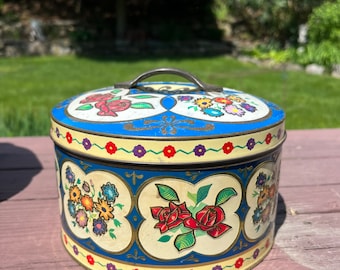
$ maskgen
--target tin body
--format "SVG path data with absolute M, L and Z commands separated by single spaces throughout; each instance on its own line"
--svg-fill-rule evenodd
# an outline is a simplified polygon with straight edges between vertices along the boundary
M 206 91 L 200 82 L 186 83 L 160 82 L 142 83 L 140 78 L 131 86 L 117 85 L 87 93 L 63 102 L 52 110 L 51 136 L 55 143 L 56 160 L 63 242 L 69 253 L 80 263 L 89 269 L 227 269 L 244 269 L 253 267 L 261 261 L 273 245 L 277 202 L 281 150 L 285 135 L 283 111 L 275 105 L 239 91 L 225 88 Z

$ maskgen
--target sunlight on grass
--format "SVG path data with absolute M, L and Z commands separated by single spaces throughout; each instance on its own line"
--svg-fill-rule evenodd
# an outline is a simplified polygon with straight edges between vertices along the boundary
M 49 129 L 49 112 L 57 103 L 70 97 L 88 91 L 112 85 L 118 82 L 127 81 L 148 70 L 160 67 L 174 67 L 186 70 L 194 74 L 203 81 L 208 83 L 241 90 L 274 102 L 283 108 L 287 114 L 287 129 L 295 129 L 340 127 L 340 118 L 336 115 L 340 110 L 339 88 L 340 84 L 339 80 L 326 76 L 315 76 L 306 74 L 302 72 L 289 72 L 282 70 L 273 70 L 257 67 L 251 64 L 245 64 L 224 56 L 194 58 L 196 57 L 178 58 L 155 58 L 119 57 L 107 60 L 99 59 L 79 58 L 75 56 L 65 57 L 41 57 L 1 59 L 0 64 L 0 136 L 48 135 Z M 182 77 L 156 76 L 148 80 L 170 80 L 185 81 Z

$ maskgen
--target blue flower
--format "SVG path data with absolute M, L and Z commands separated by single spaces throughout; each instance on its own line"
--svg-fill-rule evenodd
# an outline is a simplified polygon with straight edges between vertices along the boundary
M 256 107 L 251 105 L 247 103 L 241 103 L 241 107 L 250 112 L 254 112 L 256 111 Z
M 69 182 L 69 183 L 73 184 L 75 180 L 75 176 L 70 167 L 68 166 L 67 165 L 66 172 L 66 177 Z
M 76 208 L 74 204 L 71 200 L 68 200 L 68 209 L 71 216 L 74 217 L 76 216 Z
M 102 235 L 106 233 L 107 231 L 107 225 L 103 219 L 101 218 L 97 218 L 99 219 L 94 219 L 93 222 L 93 232 L 97 235 Z
M 115 201 L 116 197 L 120 196 L 115 185 L 108 182 L 109 183 L 107 183 L 101 187 L 103 195 L 106 197 L 107 201 Z
M 261 221 L 262 207 L 257 207 L 254 211 L 254 215 L 252 217 L 254 225 L 255 224 L 259 223 Z
M 211 108 L 206 108 L 202 110 L 203 113 L 212 117 L 220 117 L 224 115 L 224 113 L 217 109 Z

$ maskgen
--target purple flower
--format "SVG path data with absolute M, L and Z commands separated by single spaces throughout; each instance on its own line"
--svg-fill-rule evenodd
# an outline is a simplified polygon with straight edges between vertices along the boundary
M 76 256 L 77 255 L 78 255 L 79 252 L 77 246 L 73 245 L 73 250 Z
M 256 107 L 251 105 L 247 103 L 241 103 L 241 105 L 240 103 L 241 107 L 250 112 L 254 112 L 256 111 Z
M 75 176 L 70 167 L 68 166 L 67 166 L 66 170 L 65 174 L 66 172 L 66 177 L 70 184 L 73 184 L 75 180 Z
M 112 263 L 108 263 L 106 267 L 107 267 L 107 270 L 116 270 L 115 264 L 114 266 Z
M 89 150 L 90 149 L 92 145 L 89 139 L 85 138 L 84 138 L 82 142 L 83 145 L 86 150 Z
M 189 101 L 193 99 L 193 97 L 191 96 L 178 96 L 178 100 L 181 101 Z
M 107 225 L 103 219 L 101 218 L 97 218 L 99 219 L 94 219 L 93 222 L 93 232 L 97 235 L 102 235 L 106 233 L 107 229 Z
M 283 130 L 279 129 L 277 134 L 277 138 L 280 139 L 282 132 L 282 131 Z
M 206 150 L 205 146 L 200 144 L 200 145 L 195 146 L 194 151 L 195 155 L 198 156 L 203 156 L 205 154 Z
M 267 175 L 261 172 L 261 174 L 260 172 L 257 178 L 256 185 L 258 187 L 262 187 L 265 183 L 267 179 Z
M 90 187 L 88 183 L 89 182 L 84 181 L 82 187 L 83 190 L 88 193 L 89 191 L 90 193 Z
M 143 157 L 146 153 L 146 152 L 145 148 L 141 145 L 138 145 L 134 147 L 133 152 L 135 156 L 139 158 Z
M 258 257 L 260 250 L 258 248 L 254 251 L 253 256 L 253 258 L 256 259 Z
M 222 270 L 223 269 L 220 265 L 216 265 L 216 266 L 211 269 L 213 270 Z
M 250 138 L 247 143 L 247 147 L 250 151 L 251 150 L 254 148 L 255 144 L 255 140 L 252 138 Z
M 58 138 L 60 137 L 60 132 L 58 128 L 56 128 L 55 132 Z
M 87 226 L 88 218 L 86 213 L 85 210 L 81 209 L 77 211 L 76 216 L 76 221 L 81 228 L 85 228 Z
M 234 105 L 226 105 L 224 108 L 225 111 L 229 114 L 240 116 L 240 117 L 244 115 L 245 113 L 246 112 L 242 109 Z

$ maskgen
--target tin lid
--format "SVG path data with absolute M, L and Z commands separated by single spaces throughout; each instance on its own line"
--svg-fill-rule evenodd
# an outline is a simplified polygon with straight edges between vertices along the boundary
M 118 83 L 113 86 L 96 90 L 65 100 L 51 110 L 51 136 L 56 144 L 70 151 L 93 158 L 128 163 L 172 165 L 170 164 L 182 164 L 209 163 L 232 161 L 260 154 L 271 150 L 281 145 L 285 138 L 284 121 L 285 115 L 282 109 L 270 102 L 243 92 L 223 87 L 218 87 L 206 84 L 190 73 L 178 69 L 166 68 L 162 68 L 145 72 L 130 82 Z M 181 76 L 190 82 L 142 82 L 147 78 L 160 74 L 172 74 Z

